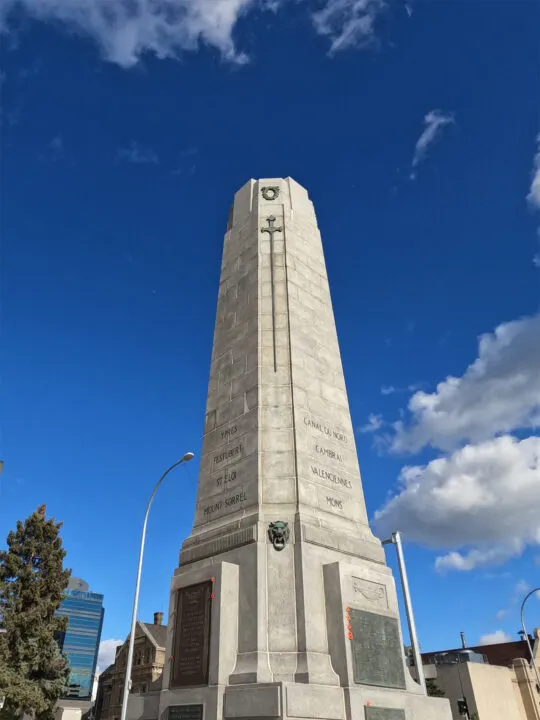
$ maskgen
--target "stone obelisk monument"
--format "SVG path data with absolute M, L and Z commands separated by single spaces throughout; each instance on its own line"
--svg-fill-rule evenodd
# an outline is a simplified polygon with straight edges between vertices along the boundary
M 370 532 L 367 516 L 321 241 L 314 209 L 305 189 L 289 178 L 251 180 L 236 193 L 225 236 L 194 526 L 181 549 L 179 566 L 172 580 L 166 656 L 158 720 L 193 720 L 311 718 L 332 720 L 450 720 L 448 701 L 426 697 L 405 668 L 395 586 L 380 543 Z

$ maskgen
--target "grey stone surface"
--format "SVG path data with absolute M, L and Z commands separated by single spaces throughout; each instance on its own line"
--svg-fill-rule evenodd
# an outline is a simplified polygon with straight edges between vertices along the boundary
M 269 717 L 279 717 L 281 713 L 281 688 L 278 684 L 274 685 L 228 688 L 225 694 L 223 714 L 225 718 L 246 718 Z
M 366 720 L 405 720 L 405 712 L 401 709 L 383 708 L 379 707 L 367 706 L 365 709 L 365 716 Z
M 374 641 L 372 660 L 364 658 L 363 674 L 359 677 L 359 657 L 347 635 L 346 607 L 357 613 L 369 613 L 394 630 L 392 643 L 402 643 L 395 586 L 381 546 L 369 529 L 321 239 L 313 206 L 305 189 L 291 179 L 269 178 L 250 181 L 236 193 L 224 241 L 194 525 L 181 550 L 179 566 L 172 581 L 167 656 L 172 656 L 175 596 L 178 588 L 214 579 L 208 684 L 190 688 L 170 687 L 172 659 L 165 664 L 158 716 L 164 720 L 169 705 L 204 704 L 204 720 L 231 718 L 295 718 L 337 720 L 364 720 L 367 705 L 404 711 L 405 720 L 447 720 L 447 705 L 427 698 L 405 670 L 402 656 Z M 270 523 L 285 521 L 291 533 L 283 549 L 276 550 L 267 533 Z M 371 665 L 401 673 L 399 683 L 385 679 L 385 687 L 372 685 Z M 267 233 L 272 226 L 281 232 Z

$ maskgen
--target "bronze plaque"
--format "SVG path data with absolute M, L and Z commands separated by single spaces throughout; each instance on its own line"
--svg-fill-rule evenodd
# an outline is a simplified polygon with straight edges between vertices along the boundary
M 405 714 L 404 710 L 398 709 L 394 709 L 370 706 L 365 706 L 365 716 L 366 720 L 405 720 Z
M 182 687 L 208 685 L 210 632 L 212 581 L 207 581 L 178 589 L 177 594 L 174 637 L 173 646 L 173 664 L 171 682 L 171 687 Z
M 351 641 L 354 671 L 354 679 L 356 683 L 386 687 L 405 689 L 405 683 L 403 650 L 400 639 L 398 619 L 380 614 L 351 608 L 350 617 L 353 637 Z
M 187 705 L 168 706 L 168 720 L 203 720 L 203 704 L 191 704 Z

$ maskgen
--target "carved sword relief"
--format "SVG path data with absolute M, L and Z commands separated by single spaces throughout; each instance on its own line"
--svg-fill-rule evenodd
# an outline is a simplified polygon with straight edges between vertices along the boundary
M 277 371 L 276 333 L 275 304 L 274 270 L 274 234 L 277 232 L 283 233 L 283 227 L 275 227 L 274 223 L 276 220 L 275 216 L 269 216 L 267 219 L 268 227 L 261 228 L 261 232 L 270 234 L 270 262 L 271 284 L 272 326 L 273 350 L 274 371 Z

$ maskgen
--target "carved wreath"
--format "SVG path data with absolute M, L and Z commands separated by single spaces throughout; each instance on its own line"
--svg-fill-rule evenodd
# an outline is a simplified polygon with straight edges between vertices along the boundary
M 384 601 L 386 593 L 384 586 L 379 585 L 374 588 L 363 587 L 354 581 L 353 586 L 355 591 L 360 593 L 367 600 L 374 603 L 377 602 Z
M 263 198 L 268 201 L 272 201 L 276 199 L 279 195 L 280 190 L 278 186 L 266 186 L 261 188 L 261 193 Z

